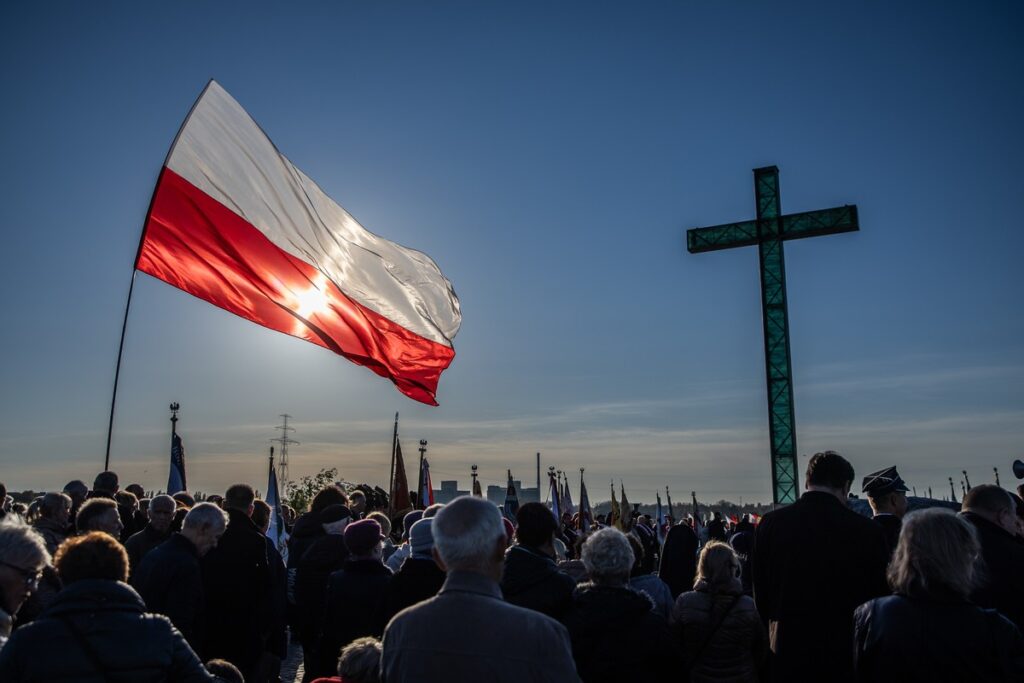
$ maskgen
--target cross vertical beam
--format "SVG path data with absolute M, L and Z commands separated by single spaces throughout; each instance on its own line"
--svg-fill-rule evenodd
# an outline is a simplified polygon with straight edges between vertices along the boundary
M 759 249 L 766 373 L 774 500 L 778 503 L 793 503 L 798 495 L 795 424 L 788 322 L 788 313 L 778 174 L 778 169 L 773 166 L 755 169 L 755 192 Z
M 852 205 L 782 216 L 779 192 L 779 172 L 775 166 L 754 169 L 757 220 L 687 230 L 687 249 L 694 253 L 757 245 L 759 252 L 767 390 L 771 447 L 773 499 L 776 504 L 794 503 L 798 494 L 794 401 L 793 397 L 783 241 L 859 230 L 857 207 Z

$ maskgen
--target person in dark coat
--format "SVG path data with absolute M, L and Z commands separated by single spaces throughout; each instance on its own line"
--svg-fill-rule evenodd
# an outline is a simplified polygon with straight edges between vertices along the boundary
M 994 608 L 1024 630 L 1024 545 L 1015 536 L 1017 528 L 1015 504 L 1008 492 L 998 486 L 985 484 L 973 487 L 963 500 L 963 516 L 976 528 L 981 547 L 981 559 L 984 564 L 983 578 L 971 595 L 973 602 L 982 607 Z
M 410 529 L 409 540 L 412 554 L 407 558 L 389 584 L 385 597 L 383 621 L 387 623 L 396 614 L 406 608 L 436 595 L 444 583 L 446 574 L 437 564 L 432 555 L 433 548 L 432 519 L 420 519 Z
M 673 681 L 680 673 L 682 667 L 678 648 L 665 618 L 653 611 L 653 603 L 648 596 L 630 589 L 626 584 L 635 560 L 630 544 L 624 534 L 613 528 L 605 528 L 591 535 L 583 545 L 582 558 L 592 581 L 578 585 L 573 595 L 573 604 L 565 615 L 563 621 L 569 633 L 578 674 L 584 683 L 620 683 L 624 681 Z
M 261 658 L 270 630 L 272 584 L 266 540 L 250 519 L 256 494 L 249 485 L 235 484 L 227 490 L 223 504 L 229 516 L 228 527 L 217 545 L 201 559 L 206 610 L 204 641 L 204 657 L 225 659 L 236 665 L 248 679 L 252 679 Z
M 150 502 L 149 511 L 149 522 L 145 528 L 129 537 L 125 543 L 125 548 L 129 556 L 130 568 L 129 578 L 132 577 L 146 555 L 169 538 L 171 534 L 171 525 L 176 508 L 174 499 L 166 495 L 158 495 Z
M 288 629 L 287 616 L 288 600 L 287 571 L 284 559 L 273 541 L 267 534 L 273 512 L 272 508 L 264 500 L 255 500 L 252 519 L 256 528 L 265 536 L 272 587 L 269 601 L 270 615 L 270 632 L 260 669 L 258 680 L 276 681 L 280 678 L 281 664 L 287 656 L 288 642 Z
M 340 650 L 357 638 L 368 636 L 380 638 L 385 628 L 383 605 L 385 595 L 393 573 L 382 563 L 383 536 L 380 525 L 374 520 L 353 521 L 345 528 L 344 539 L 350 554 L 342 569 L 331 574 L 328 585 L 322 634 L 316 649 L 315 666 L 308 674 L 312 676 L 329 676 L 335 671 Z
M 888 579 L 894 595 L 872 600 L 857 608 L 854 618 L 855 652 L 854 663 L 857 680 L 863 682 L 998 683 L 1024 680 L 1024 637 L 1010 621 L 995 610 L 978 607 L 969 600 L 970 588 L 977 582 L 980 566 L 973 560 L 981 552 L 977 532 L 968 521 L 945 509 L 932 508 L 908 514 L 888 572 Z
M 669 530 L 662 548 L 659 571 L 658 575 L 670 588 L 673 600 L 682 593 L 692 588 L 696 571 L 698 542 L 697 536 L 691 527 L 684 522 L 672 526 Z
M 43 539 L 50 554 L 54 554 L 59 546 L 67 537 L 69 529 L 68 524 L 72 502 L 66 494 L 52 492 L 43 495 L 39 509 L 39 517 L 32 522 L 32 526 Z
M 123 547 L 106 533 L 93 532 L 67 541 L 59 549 L 55 560 L 64 588 L 39 619 L 17 630 L 0 652 L 0 680 L 23 683 L 101 683 L 107 681 L 209 683 L 214 681 L 185 640 L 166 617 L 147 613 L 143 601 L 127 583 L 128 559 Z
M 768 652 L 767 635 L 752 598 L 742 592 L 740 560 L 730 545 L 712 540 L 703 547 L 699 558 L 697 579 L 693 590 L 680 595 L 673 608 L 672 620 L 678 627 L 690 683 L 710 683 L 714 681 L 728 681 L 732 683 L 758 683 L 758 672 Z
M 865 493 L 873 513 L 873 520 L 880 525 L 884 531 L 891 556 L 898 542 L 903 517 L 907 511 L 908 503 L 906 495 L 909 489 L 898 473 L 895 466 L 866 475 L 862 483 L 862 492 Z
M 855 474 L 852 465 L 838 454 L 830 451 L 813 455 L 807 466 L 806 491 L 797 502 L 766 514 L 756 529 L 752 561 L 754 596 L 761 618 L 767 620 L 772 654 L 769 663 L 771 680 L 790 682 L 800 681 L 849 680 L 852 675 L 852 611 L 863 602 L 888 593 L 885 576 L 889 552 L 881 526 L 849 509 L 846 503 Z
M 206 609 L 200 559 L 217 544 L 226 529 L 227 517 L 223 510 L 210 503 L 200 503 L 187 513 L 181 532 L 173 534 L 169 539 L 146 555 L 132 578 L 132 584 L 144 601 L 149 611 L 167 616 L 199 655 L 205 654 L 203 627 Z M 167 521 L 169 526 L 171 516 L 168 512 Z
M 322 535 L 308 547 L 300 561 L 295 565 L 294 592 L 295 602 L 292 621 L 295 638 L 302 644 L 306 670 L 310 670 L 316 666 L 313 656 L 321 631 L 328 580 L 332 573 L 342 568 L 349 554 L 343 535 L 345 528 L 351 521 L 351 514 L 346 506 L 337 504 L 329 506 L 320 512 Z
M 516 513 L 516 537 L 519 542 L 506 552 L 501 586 L 506 602 L 535 610 L 559 620 L 571 604 L 575 581 L 557 568 L 555 561 L 554 539 L 558 529 L 558 522 L 550 510 L 542 503 L 532 502 L 521 505 Z
M 348 506 L 348 497 L 341 488 L 335 485 L 330 485 L 318 492 L 311 502 L 309 511 L 296 519 L 291 532 L 288 543 L 288 569 L 294 569 L 305 553 L 314 542 L 325 535 L 322 525 L 321 514 L 328 507 L 334 505 Z

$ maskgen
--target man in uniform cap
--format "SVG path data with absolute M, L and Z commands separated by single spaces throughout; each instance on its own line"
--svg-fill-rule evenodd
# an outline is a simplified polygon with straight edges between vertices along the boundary
M 862 480 L 862 491 L 866 494 L 873 513 L 873 518 L 884 530 L 891 555 L 897 544 L 902 525 L 902 518 L 906 513 L 908 505 L 906 494 L 909 489 L 898 473 L 896 467 L 892 466 L 868 475 Z

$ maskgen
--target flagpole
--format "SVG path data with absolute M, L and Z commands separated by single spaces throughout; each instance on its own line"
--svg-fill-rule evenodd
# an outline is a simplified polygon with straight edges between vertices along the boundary
M 398 425 L 399 413 L 396 412 L 395 417 L 392 448 L 391 463 L 389 483 L 389 508 L 392 514 L 395 512 L 394 507 L 394 480 Z
M 421 439 L 419 449 L 419 469 L 417 495 L 417 501 L 420 509 L 425 509 L 426 507 L 423 497 L 424 480 L 423 473 L 424 473 L 423 468 L 424 457 L 428 441 Z

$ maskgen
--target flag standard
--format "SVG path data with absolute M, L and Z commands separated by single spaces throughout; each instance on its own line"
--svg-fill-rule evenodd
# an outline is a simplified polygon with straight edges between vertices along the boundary
M 419 498 L 421 505 L 424 509 L 430 505 L 435 503 L 430 475 L 429 462 L 425 456 L 422 462 L 422 467 L 420 475 L 421 489 L 419 493 Z
M 395 449 L 395 461 L 394 476 L 392 486 L 392 509 L 395 514 L 401 514 L 411 509 L 412 507 L 406 471 L 400 443 L 400 440 L 396 440 Z
M 624 531 L 628 531 L 632 528 L 633 514 L 632 508 L 629 503 L 624 489 L 624 485 L 620 479 L 621 501 L 621 529 Z
M 665 510 L 662 509 L 662 495 L 655 492 L 654 495 L 657 499 L 657 540 L 658 544 L 665 545 Z
M 610 484 L 611 494 L 611 506 L 610 517 L 608 522 L 608 526 L 612 526 L 622 531 L 623 529 L 620 507 L 615 495 L 613 480 Z
M 273 461 L 273 454 L 271 449 L 266 502 L 271 509 L 269 525 L 266 533 L 267 537 L 274 545 L 286 565 L 288 561 L 288 535 L 282 511 L 278 481 Z
M 549 473 L 549 495 L 552 513 L 556 520 L 561 520 L 562 512 L 561 503 L 559 499 L 559 487 L 554 473 Z
M 576 509 L 572 501 L 567 474 L 563 482 L 563 495 L 562 499 L 563 505 L 563 512 L 567 512 L 571 515 L 575 513 Z
M 452 286 L 429 256 L 371 233 L 280 153 L 252 118 L 218 83 L 210 81 L 184 122 L 161 171 L 146 220 L 135 268 L 230 312 L 264 326 L 318 344 L 393 381 L 402 394 L 434 406 L 439 377 L 454 359 L 453 339 L 461 324 L 460 304 Z
M 187 491 L 186 482 L 184 451 L 183 444 L 180 436 L 176 433 L 172 433 L 172 442 L 171 447 L 169 476 L 167 488 L 168 496 L 183 491 Z
M 473 482 L 472 491 L 473 496 L 482 498 L 483 496 L 481 486 L 478 480 L 474 478 Z
M 519 505 L 517 492 L 515 488 L 510 470 L 508 470 L 508 474 L 506 494 L 505 500 L 503 506 L 503 513 L 506 518 L 514 522 Z
M 585 533 L 589 532 L 591 526 L 593 522 L 592 512 L 589 499 L 583 478 L 583 473 L 581 467 L 581 482 L 580 505 L 580 523 L 579 527 L 581 531 Z

